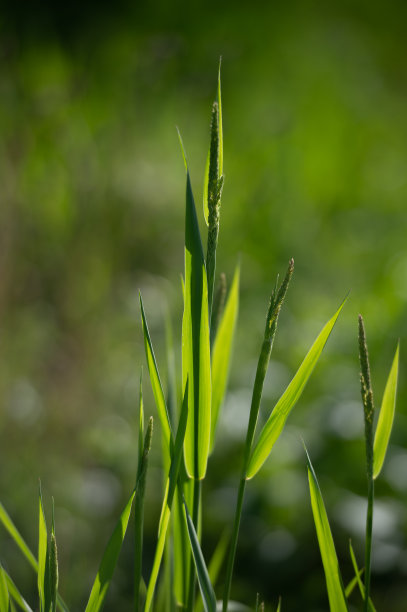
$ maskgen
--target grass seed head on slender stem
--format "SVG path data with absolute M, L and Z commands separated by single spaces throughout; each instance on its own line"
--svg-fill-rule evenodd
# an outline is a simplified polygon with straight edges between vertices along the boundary
M 373 425 L 374 409 L 373 392 L 371 382 L 369 358 L 364 325 L 362 314 L 358 316 L 359 327 L 359 354 L 361 370 L 360 379 L 361 377 L 361 387 L 362 399 L 364 407 L 365 424 L 371 427 Z

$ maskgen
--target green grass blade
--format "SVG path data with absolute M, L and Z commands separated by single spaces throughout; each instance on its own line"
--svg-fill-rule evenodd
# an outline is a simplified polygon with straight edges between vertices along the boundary
M 145 348 L 146 356 L 151 383 L 157 409 L 162 429 L 165 442 L 168 449 L 168 456 L 170 452 L 172 435 L 170 421 L 168 413 L 163 390 L 159 374 L 156 360 L 150 336 L 144 309 L 142 297 L 140 292 L 140 304 Z
M 211 435 L 210 448 L 213 449 L 217 424 L 220 412 L 220 408 L 225 394 L 227 383 L 233 338 L 238 314 L 239 296 L 239 267 L 236 270 L 223 315 L 221 319 L 213 346 L 212 357 L 212 402 L 211 425 Z
M 187 524 L 190 543 L 201 593 L 205 611 L 208 612 L 216 612 L 216 598 L 206 565 L 203 556 L 197 535 L 185 501 L 184 502 L 184 507 Z
M 0 611 L 8 612 L 9 608 L 10 600 L 9 593 L 7 585 L 6 576 L 3 570 L 1 563 L 0 564 Z
M 312 510 L 320 551 L 324 569 L 331 612 L 345 612 L 348 610 L 337 557 L 327 515 L 322 496 L 316 476 L 307 451 L 308 476 Z
M 276 612 L 281 612 L 282 601 L 280 596 L 278 603 L 277 609 Z
M 189 412 L 185 442 L 185 464 L 189 476 L 199 480 L 205 477 L 210 439 L 211 400 L 210 349 L 207 278 L 200 234 L 189 174 L 187 173 L 185 231 L 185 291 L 184 310 L 182 326 L 182 371 L 183 389 L 188 377 L 189 383 Z
M 8 514 L 4 507 L 0 501 L 0 521 L 8 532 L 24 556 L 36 573 L 37 573 L 38 569 L 38 565 L 37 561 L 35 557 L 27 545 Z
M 41 490 L 41 483 L 39 486 L 39 529 L 38 552 L 38 572 L 37 579 L 40 603 L 40 610 L 44 612 L 48 612 L 50 603 L 49 579 L 48 550 L 48 539 L 46 523 Z
M 216 585 L 220 572 L 226 556 L 227 549 L 230 539 L 230 534 L 228 530 L 225 530 L 219 540 L 208 566 L 208 572 L 211 583 L 214 587 Z M 200 598 L 196 603 L 195 608 L 195 612 L 199 612 L 202 608 L 202 601 Z
M 146 433 L 145 439 L 141 441 L 141 456 L 139 456 L 139 463 L 134 505 L 135 505 L 134 521 L 135 531 L 135 556 L 134 579 L 134 599 L 136 612 L 140 609 L 140 590 L 142 578 L 142 563 L 143 541 L 144 505 L 144 497 L 148 463 L 148 458 L 151 445 L 153 426 L 153 419 L 150 417 Z M 142 400 L 140 403 L 140 428 L 142 428 L 143 412 Z M 140 387 L 140 398 L 141 396 L 141 385 Z
M 399 344 L 396 351 L 389 375 L 386 384 L 378 420 L 374 441 L 374 453 L 373 478 L 376 479 L 380 473 L 383 465 L 391 433 L 394 418 L 396 399 L 396 395 L 398 374 L 399 352 Z
M 188 380 L 187 382 L 184 395 L 183 403 L 173 451 L 169 473 L 165 490 L 165 494 L 161 514 L 157 545 L 146 596 L 144 611 L 148 612 L 151 608 L 164 550 L 165 544 L 174 496 L 176 490 L 181 463 L 185 436 L 186 434 L 188 414 Z
M 86 608 L 84 612 L 97 612 L 102 608 L 107 591 L 110 584 L 124 538 L 126 533 L 133 501 L 135 494 L 134 490 L 120 516 L 110 539 L 107 545 L 94 582 Z
M 19 591 L 14 582 L 11 578 L 3 568 L 3 574 L 7 584 L 7 588 L 10 596 L 20 609 L 26 612 L 33 612 L 30 606 L 22 596 Z
M 194 481 L 185 481 L 182 486 L 177 486 L 176 495 L 173 511 L 173 533 L 174 555 L 174 567 L 178 569 L 174 574 L 174 593 L 177 606 L 182 608 L 186 608 L 187 603 L 191 558 L 190 548 L 187 527 L 184 520 L 183 501 L 183 492 L 187 497 L 189 489 Z
M 345 588 L 345 595 L 347 599 L 348 599 L 354 590 L 358 583 L 364 571 L 364 567 L 363 569 L 358 570 L 358 574 L 353 578 L 349 581 L 348 585 Z
M 50 586 L 50 603 L 52 612 L 56 612 L 57 600 L 57 593 L 59 576 L 58 569 L 58 564 L 57 549 L 55 533 L 54 505 L 54 498 L 52 501 L 52 517 L 51 536 L 49 554 L 49 564 Z
M 344 301 L 335 314 L 325 325 L 313 344 L 294 377 L 281 397 L 278 401 L 263 428 L 249 460 L 245 478 L 250 479 L 256 474 L 268 457 L 275 443 L 279 437 L 283 429 L 288 416 L 300 397 L 307 382 L 312 373 L 344 304 Z
M 360 577 L 365 569 L 363 568 L 359 570 L 355 554 L 352 545 L 351 541 L 349 542 L 350 554 L 352 563 L 355 573 L 355 577 L 352 582 L 352 584 L 354 580 L 356 585 L 357 583 L 363 600 L 365 600 L 365 588 L 363 583 Z M 372 601 L 369 596 L 368 607 L 369 612 L 376 612 L 375 608 Z M 346 591 L 347 598 L 350 594 L 348 594 L 348 588 Z

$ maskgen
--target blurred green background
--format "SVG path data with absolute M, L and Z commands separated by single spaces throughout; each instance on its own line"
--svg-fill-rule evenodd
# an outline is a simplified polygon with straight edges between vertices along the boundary
M 264 394 L 262 418 L 266 417 L 320 328 L 350 289 L 350 297 L 313 377 L 264 469 L 248 486 L 232 597 L 253 606 L 258 590 L 270 607 L 282 594 L 284 611 L 327 610 L 328 604 L 309 500 L 301 435 L 307 443 L 324 495 L 346 584 L 352 576 L 347 545 L 350 536 L 363 564 L 365 493 L 363 422 L 358 379 L 357 313 L 365 316 L 377 406 L 381 398 L 398 337 L 401 341 L 401 367 L 396 421 L 386 464 L 377 485 L 373 554 L 373 596 L 378 610 L 405 611 L 407 599 L 407 423 L 404 361 L 407 289 L 407 144 L 406 3 L 401 1 L 253 2 L 138 3 L 121 0 L 83 3 L 13 2 L 2 9 L 0 49 L 0 329 L 0 497 L 32 548 L 36 548 L 38 477 L 42 479 L 46 507 L 55 496 L 62 594 L 75 610 L 83 609 L 110 529 L 135 480 L 138 380 L 144 360 L 138 300 L 141 288 L 162 373 L 165 379 L 165 318 L 170 312 L 178 342 L 182 308 L 179 276 L 183 268 L 184 172 L 174 125 L 179 125 L 186 145 L 197 204 L 201 208 L 203 172 L 208 144 L 210 108 L 215 95 L 218 58 L 223 55 L 223 87 L 225 175 L 218 266 L 230 279 L 237 260 L 241 262 L 241 305 L 228 396 L 204 491 L 204 553 L 209 557 L 220 534 L 232 519 L 251 393 L 269 293 L 292 255 L 297 268 L 281 319 Z M 151 562 L 162 492 L 157 425 L 147 494 L 146 539 L 146 573 Z M 131 534 L 108 596 L 106 610 L 131 610 Z M 3 530 L 0 534 L 0 559 L 32 602 L 36 581 Z M 149 383 L 145 376 L 146 413 L 155 413 Z

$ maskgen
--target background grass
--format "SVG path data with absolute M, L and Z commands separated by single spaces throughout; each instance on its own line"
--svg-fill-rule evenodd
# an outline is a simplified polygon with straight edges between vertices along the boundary
M 280 324 L 266 385 L 262 413 L 266 417 L 320 328 L 350 288 L 351 295 L 316 372 L 261 476 L 247 489 L 233 596 L 250 602 L 257 589 L 270 602 L 281 593 L 286 610 L 303 609 L 303 597 L 314 611 L 327 608 L 324 580 L 307 492 L 306 464 L 298 433 L 304 436 L 323 490 L 345 582 L 350 578 L 348 535 L 362 559 L 365 483 L 362 409 L 359 392 L 356 313 L 362 312 L 367 325 L 376 403 L 380 400 L 398 336 L 402 343 L 397 415 L 388 456 L 376 488 L 377 516 L 373 546 L 373 598 L 378 609 L 405 609 L 407 457 L 406 387 L 403 372 L 403 346 L 406 333 L 407 257 L 406 247 L 407 81 L 405 70 L 405 3 L 352 2 L 240 3 L 236 2 L 141 6 L 123 3 L 9 4 L 2 13 L 0 52 L 0 177 L 2 188 L 0 212 L 0 407 L 1 499 L 34 549 L 38 479 L 41 475 L 45 507 L 55 495 L 62 593 L 75 607 L 83 609 L 106 539 L 135 479 L 139 366 L 145 361 L 137 295 L 141 288 L 163 374 L 166 301 L 179 339 L 181 303 L 179 275 L 183 268 L 184 174 L 174 125 L 180 125 L 187 150 L 195 198 L 199 207 L 209 135 L 209 113 L 215 93 L 218 56 L 223 54 L 224 186 L 217 268 L 231 279 L 237 257 L 241 257 L 241 302 L 230 384 L 231 394 L 219 426 L 226 441 L 209 462 L 204 529 L 212 542 L 232 518 L 252 384 L 263 331 L 266 301 L 278 273 L 292 255 L 297 266 Z M 153 449 L 147 488 L 146 543 L 153 542 L 162 495 L 152 482 L 162 482 L 159 460 Z M 125 597 L 133 591 L 125 557 L 110 590 L 105 609 L 127 609 Z M 3 532 L 0 547 L 17 583 L 35 591 L 35 584 Z M 153 410 L 152 394 L 145 383 L 145 415 Z

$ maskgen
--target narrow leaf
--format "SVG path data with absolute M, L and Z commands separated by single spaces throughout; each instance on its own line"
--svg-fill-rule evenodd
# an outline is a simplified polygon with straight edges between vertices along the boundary
M 37 579 L 40 602 L 40 609 L 43 611 L 48 612 L 49 606 L 49 589 L 48 591 L 49 584 L 47 579 L 48 569 L 47 565 L 48 557 L 48 541 L 47 530 L 43 506 L 41 488 L 41 483 L 39 486 L 39 522 L 38 567 L 38 575 Z
M 350 554 L 352 562 L 353 567 L 355 572 L 355 577 L 354 579 L 358 585 L 363 600 L 365 600 L 365 588 L 363 583 L 360 577 L 364 570 L 364 568 L 359 570 L 355 554 L 352 545 L 351 541 L 349 541 Z M 375 608 L 372 601 L 369 596 L 368 607 L 369 612 L 376 612 Z M 350 593 L 346 593 L 348 597 Z
M 294 377 L 283 394 L 278 401 L 263 428 L 249 460 L 248 466 L 246 472 L 246 478 L 250 479 L 256 474 L 268 457 L 275 443 L 279 437 L 283 429 L 288 416 L 300 397 L 305 386 L 312 373 L 344 304 L 344 301 L 335 314 L 326 324 L 320 333 L 303 361 Z
M 92 588 L 85 612 L 97 612 L 102 608 L 107 591 L 110 584 L 127 528 L 133 501 L 135 494 L 134 490 L 121 514 L 106 548 L 96 577 Z
M 8 612 L 9 608 L 9 601 L 10 603 L 9 593 L 7 585 L 6 576 L 3 570 L 1 563 L 0 564 L 0 611 Z
M 8 532 L 20 550 L 34 570 L 37 574 L 38 569 L 38 565 L 37 561 L 35 557 L 27 545 L 8 514 L 4 507 L 0 501 L 0 521 Z
M 18 606 L 22 610 L 26 612 L 32 612 L 31 608 L 22 596 L 19 591 L 15 584 L 11 578 L 3 568 L 3 574 L 6 581 L 9 594 L 12 599 Z
M 213 449 L 217 424 L 220 412 L 220 408 L 223 401 L 226 389 L 230 363 L 232 344 L 238 314 L 239 296 L 239 268 L 237 268 L 234 277 L 225 308 L 218 330 L 215 340 L 212 353 L 212 403 L 211 426 L 211 450 Z
M 165 494 L 161 514 L 157 545 L 146 596 L 144 611 L 148 612 L 151 608 L 164 550 L 174 495 L 176 490 L 182 457 L 183 448 L 187 425 L 188 411 L 188 380 L 187 382 L 184 395 L 183 403 L 173 451 L 169 473 L 165 489 Z
M 206 565 L 204 559 L 196 532 L 185 501 L 184 502 L 184 507 L 188 530 L 189 537 L 199 585 L 205 610 L 207 612 L 216 612 L 216 598 Z
M 208 566 L 208 572 L 211 584 L 214 586 L 216 585 L 223 563 L 225 559 L 228 546 L 230 539 L 230 534 L 228 530 L 225 530 L 219 540 Z M 195 612 L 200 612 L 201 608 L 202 608 L 201 599 L 195 604 Z
M 189 383 L 189 396 L 188 400 L 189 410 L 187 429 L 185 440 L 185 462 L 188 475 L 196 479 L 201 479 L 205 476 L 209 449 L 210 435 L 211 401 L 210 349 L 207 278 L 200 234 L 189 174 L 187 173 L 185 231 L 185 290 L 184 309 L 182 327 L 182 380 L 184 389 L 188 377 Z
M 145 348 L 147 361 L 151 384 L 160 421 L 166 446 L 168 450 L 168 456 L 170 452 L 172 432 L 164 394 L 159 374 L 156 360 L 150 336 L 141 295 L 140 293 L 140 304 Z
M 312 510 L 314 519 L 320 551 L 324 569 L 331 612 L 345 612 L 348 610 L 337 557 L 327 515 L 322 496 L 316 476 L 307 451 L 308 476 Z
M 49 554 L 49 564 L 50 586 L 50 603 L 52 612 L 56 612 L 57 600 L 57 593 L 59 576 L 58 569 L 57 547 L 56 542 L 55 531 L 54 508 L 54 498 L 52 501 L 52 517 L 51 536 Z
M 379 475 L 383 465 L 391 433 L 394 418 L 396 399 L 397 382 L 398 374 L 399 350 L 398 344 L 389 375 L 386 384 L 378 420 L 374 441 L 374 455 L 373 478 L 375 479 Z

